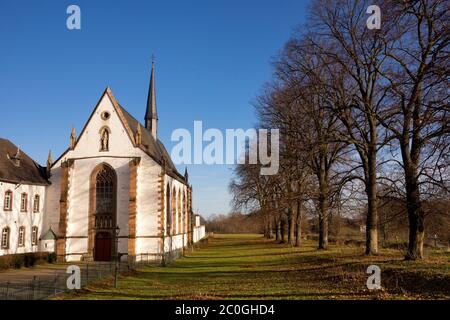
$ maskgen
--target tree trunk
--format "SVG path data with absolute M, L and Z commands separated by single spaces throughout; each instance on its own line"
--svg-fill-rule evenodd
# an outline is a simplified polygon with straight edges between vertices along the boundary
M 368 198 L 368 210 L 366 222 L 366 255 L 372 255 L 378 253 L 378 202 L 377 193 L 376 158 L 376 150 L 369 155 L 368 166 L 368 176 L 366 179 L 366 191 Z
M 264 228 L 264 236 L 266 239 L 270 239 L 270 216 L 268 215 L 266 210 L 264 210 L 264 215 L 263 213 L 264 220 L 263 218 Z
M 291 247 L 295 245 L 295 219 L 297 215 L 297 211 L 296 202 L 292 201 L 288 210 L 288 243 Z
M 296 203 L 297 208 L 296 225 L 296 238 L 295 245 L 296 247 L 300 247 L 301 245 L 302 229 L 301 231 L 302 219 L 302 205 L 301 201 L 297 200 Z
M 281 227 L 281 220 L 279 217 L 278 220 L 277 218 L 275 222 L 276 224 L 276 241 L 279 242 L 280 242 L 282 238 Z
M 281 231 L 281 241 L 282 243 L 286 243 L 286 220 L 283 216 L 281 219 L 280 227 Z
M 319 177 L 319 193 L 320 191 L 319 200 L 319 249 L 324 250 L 328 249 L 328 213 L 329 207 L 328 203 L 329 199 L 328 176 L 324 168 L 326 165 L 322 165 L 321 171 Z
M 418 184 L 416 171 L 414 165 L 410 165 L 404 169 L 406 169 L 406 186 L 407 208 L 409 224 L 409 239 L 408 250 L 405 258 L 408 260 L 415 260 L 423 258 L 424 232 L 424 213 L 421 204 L 420 197 L 419 184 Z
M 324 250 L 328 249 L 328 217 L 326 213 L 320 213 L 319 220 L 319 249 Z
M 269 216 L 268 220 L 268 224 L 267 229 L 268 227 L 268 239 L 272 239 L 273 237 L 273 233 L 272 220 L 270 216 Z

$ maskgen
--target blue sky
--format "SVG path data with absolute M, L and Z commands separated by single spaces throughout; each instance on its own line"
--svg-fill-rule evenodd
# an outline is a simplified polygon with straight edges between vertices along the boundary
M 176 144 L 170 141 L 171 132 L 179 127 L 193 130 L 194 120 L 202 120 L 204 128 L 253 128 L 256 121 L 252 104 L 265 82 L 271 79 L 272 71 L 270 62 L 290 36 L 293 28 L 304 21 L 309 0 L 262 0 L 232 1 L 214 0 L 182 1 L 79 0 L 65 1 L 40 0 L 36 1 L 0 0 L 0 136 L 11 140 L 41 164 L 45 163 L 49 148 L 56 158 L 68 147 L 71 126 L 80 132 L 106 86 L 110 86 L 116 98 L 129 112 L 139 119 L 144 117 L 152 53 L 156 54 L 156 82 L 160 137 L 169 151 Z M 229 212 L 231 196 L 227 190 L 231 175 L 231 166 L 189 165 L 190 181 L 194 188 L 194 210 L 206 216 Z M 81 30 L 70 31 L 66 27 L 66 8 L 74 3 L 81 8 Z

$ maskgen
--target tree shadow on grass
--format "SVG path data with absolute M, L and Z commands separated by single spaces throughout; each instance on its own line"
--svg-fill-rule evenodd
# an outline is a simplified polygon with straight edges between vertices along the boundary
M 165 293 L 161 294 L 151 294 L 119 292 L 112 291 L 106 292 L 101 292 L 85 291 L 89 298 L 100 300 L 131 300 L 189 300 L 193 301 L 198 300 L 256 300 L 268 300 L 310 300 L 311 298 L 315 298 L 324 300 L 333 299 L 337 299 L 345 297 L 349 298 L 359 296 L 361 294 L 353 293 L 318 292 L 296 292 L 278 293 L 256 294 L 245 294 L 241 293 L 231 294 L 219 294 L 212 292 L 198 292 L 182 294 Z M 75 295 L 71 298 L 77 299 L 77 295 Z
M 268 253 L 257 254 L 239 255 L 222 255 L 218 256 L 210 255 L 205 256 L 201 255 L 193 256 L 187 256 L 183 257 L 183 260 L 194 259 L 226 259 L 241 258 L 260 257 L 275 256 L 294 255 L 299 255 L 303 253 L 314 252 L 315 252 L 315 250 L 311 250 L 309 251 L 295 251 L 282 253 L 278 252 Z

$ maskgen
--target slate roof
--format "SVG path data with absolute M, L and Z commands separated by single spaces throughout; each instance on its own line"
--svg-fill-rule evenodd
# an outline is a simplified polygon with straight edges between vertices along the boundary
M 172 173 L 185 182 L 183 177 L 177 170 L 168 152 L 162 142 L 158 139 L 155 140 L 149 130 L 145 129 L 145 127 L 127 111 L 120 105 L 118 105 L 126 121 L 128 126 L 132 132 L 134 137 L 138 129 L 138 124 L 141 128 L 141 132 L 142 136 L 140 148 L 160 164 L 161 164 L 163 159 L 166 164 L 166 168 L 169 174 Z
M 20 166 L 16 166 L 11 158 L 17 154 L 18 147 L 10 141 L 6 139 L 0 138 L 0 181 L 11 183 L 17 183 L 39 185 L 48 185 L 49 183 L 46 176 L 46 169 L 42 167 L 25 153 L 21 149 L 19 154 L 20 162 Z
M 57 238 L 57 237 L 53 230 L 50 228 L 44 235 L 41 239 L 42 240 L 56 240 Z

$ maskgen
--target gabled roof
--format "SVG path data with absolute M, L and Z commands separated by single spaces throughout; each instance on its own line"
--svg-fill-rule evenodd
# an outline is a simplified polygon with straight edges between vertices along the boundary
M 44 235 L 41 239 L 42 240 L 56 240 L 57 238 L 56 234 L 54 232 L 50 227 L 49 229 Z
M 165 161 L 166 167 L 166 173 L 170 176 L 178 180 L 183 183 L 186 183 L 184 177 L 178 172 L 162 142 L 158 139 L 153 138 L 151 132 L 146 128 L 118 103 L 109 87 L 107 87 L 93 111 L 89 119 L 86 123 L 82 131 L 77 140 L 77 144 L 85 131 L 89 122 L 94 115 L 103 97 L 107 95 L 118 115 L 120 120 L 124 127 L 130 140 L 135 147 L 138 147 L 142 150 L 160 165 Z M 142 143 L 139 145 L 136 144 L 135 137 L 138 127 L 138 123 L 141 128 L 142 139 Z M 59 161 L 69 150 L 68 149 L 61 155 L 55 163 Z
M 24 152 L 20 149 L 19 155 L 20 161 L 20 165 L 16 166 L 14 162 L 11 158 L 17 155 L 18 147 L 8 140 L 0 138 L 0 181 L 18 184 L 48 185 L 49 183 L 46 176 L 46 169 L 42 167 Z

